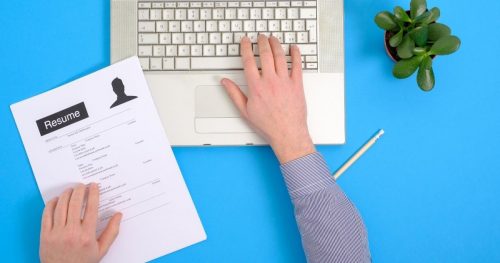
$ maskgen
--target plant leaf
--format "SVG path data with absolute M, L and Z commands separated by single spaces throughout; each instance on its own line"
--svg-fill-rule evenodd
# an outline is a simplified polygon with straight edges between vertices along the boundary
M 392 37 L 391 38 L 389 41 L 390 46 L 392 47 L 396 47 L 401 43 L 403 36 L 403 30 L 402 28 L 399 32 Z
M 381 28 L 388 31 L 393 29 L 397 27 L 398 25 L 395 20 L 395 16 L 389 12 L 385 11 L 378 13 L 375 18 L 375 23 Z
M 415 44 L 413 40 L 408 35 L 404 37 L 404 38 L 400 45 L 397 48 L 397 53 L 400 58 L 405 59 L 411 58 L 413 55 L 413 49 L 415 48 Z
M 393 74 L 396 78 L 400 78 L 400 79 L 409 77 L 410 76 L 416 71 L 419 66 L 422 59 L 422 56 L 414 56 L 413 58 L 401 60 L 396 63 L 393 69 Z
M 413 49 L 413 53 L 418 56 L 423 55 L 427 52 L 426 48 L 420 47 L 416 47 Z
M 425 12 L 419 16 L 417 17 L 413 20 L 415 24 L 421 24 L 423 20 L 427 19 L 431 14 L 430 11 L 427 11 Z
M 436 7 L 435 7 L 428 11 L 423 14 L 415 19 L 415 23 L 422 24 L 429 24 L 436 21 L 440 16 L 440 9 Z
M 408 16 L 406 12 L 402 7 L 398 6 L 397 5 L 394 9 L 394 13 L 397 19 L 398 19 L 403 22 L 411 22 L 411 20 L 409 16 Z
M 459 49 L 461 42 L 459 38 L 455 36 L 443 36 L 434 43 L 429 52 L 432 56 L 432 54 L 437 55 L 447 55 L 453 53 Z
M 411 18 L 413 19 L 419 16 L 424 13 L 427 9 L 427 5 L 426 0 L 411 0 L 410 6 L 410 10 Z
M 428 27 L 427 25 L 423 25 L 423 26 L 418 27 L 411 31 L 410 34 L 414 41 L 417 46 L 422 47 L 426 45 L 427 44 L 428 36 Z
M 417 76 L 417 82 L 420 88 L 424 91 L 428 91 L 432 90 L 435 84 L 435 78 L 432 66 L 432 59 L 428 56 L 426 56 L 421 62 Z
M 440 38 L 444 36 L 447 36 L 451 34 L 451 29 L 447 26 L 443 24 L 439 23 L 433 23 L 428 26 L 429 30 L 428 35 L 428 39 L 431 41 L 436 41 Z

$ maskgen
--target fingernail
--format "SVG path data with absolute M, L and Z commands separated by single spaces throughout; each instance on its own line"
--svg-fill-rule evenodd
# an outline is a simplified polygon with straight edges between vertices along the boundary
M 224 77 L 221 81 L 221 84 L 225 85 L 227 81 Z

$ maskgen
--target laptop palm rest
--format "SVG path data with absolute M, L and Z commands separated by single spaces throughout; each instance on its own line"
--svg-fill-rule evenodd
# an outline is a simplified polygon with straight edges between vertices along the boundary
M 195 96 L 195 129 L 197 133 L 246 133 L 253 132 L 252 130 L 241 117 L 238 111 L 222 86 L 218 85 L 203 85 L 196 87 Z M 246 86 L 241 88 L 246 89 Z

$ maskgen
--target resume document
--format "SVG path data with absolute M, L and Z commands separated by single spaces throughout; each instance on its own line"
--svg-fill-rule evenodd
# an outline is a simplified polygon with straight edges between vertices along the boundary
M 98 234 L 102 231 L 113 214 L 118 211 L 124 213 L 119 236 L 102 262 L 145 262 L 188 246 L 206 239 L 205 233 L 162 126 L 137 57 L 133 57 L 58 88 L 12 105 L 11 108 L 44 202 L 48 201 L 61 194 L 63 190 L 76 184 L 95 182 L 99 184 L 101 197 L 99 207 Z

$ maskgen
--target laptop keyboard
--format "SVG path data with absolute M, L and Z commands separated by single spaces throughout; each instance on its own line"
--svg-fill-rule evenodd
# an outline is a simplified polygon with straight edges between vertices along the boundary
M 317 14 L 317 4 L 315 0 L 309 1 L 214 1 L 170 1 L 138 2 L 138 25 L 137 51 L 143 70 L 148 71 L 182 71 L 186 70 L 195 71 L 242 69 L 239 41 L 246 35 L 253 44 L 253 50 L 259 66 L 257 40 L 258 34 L 272 35 L 279 39 L 286 54 L 289 68 L 291 61 L 289 50 L 291 44 L 295 44 L 300 48 L 302 55 L 302 68 L 309 70 L 318 70 L 318 54 L 317 41 L 318 37 Z

